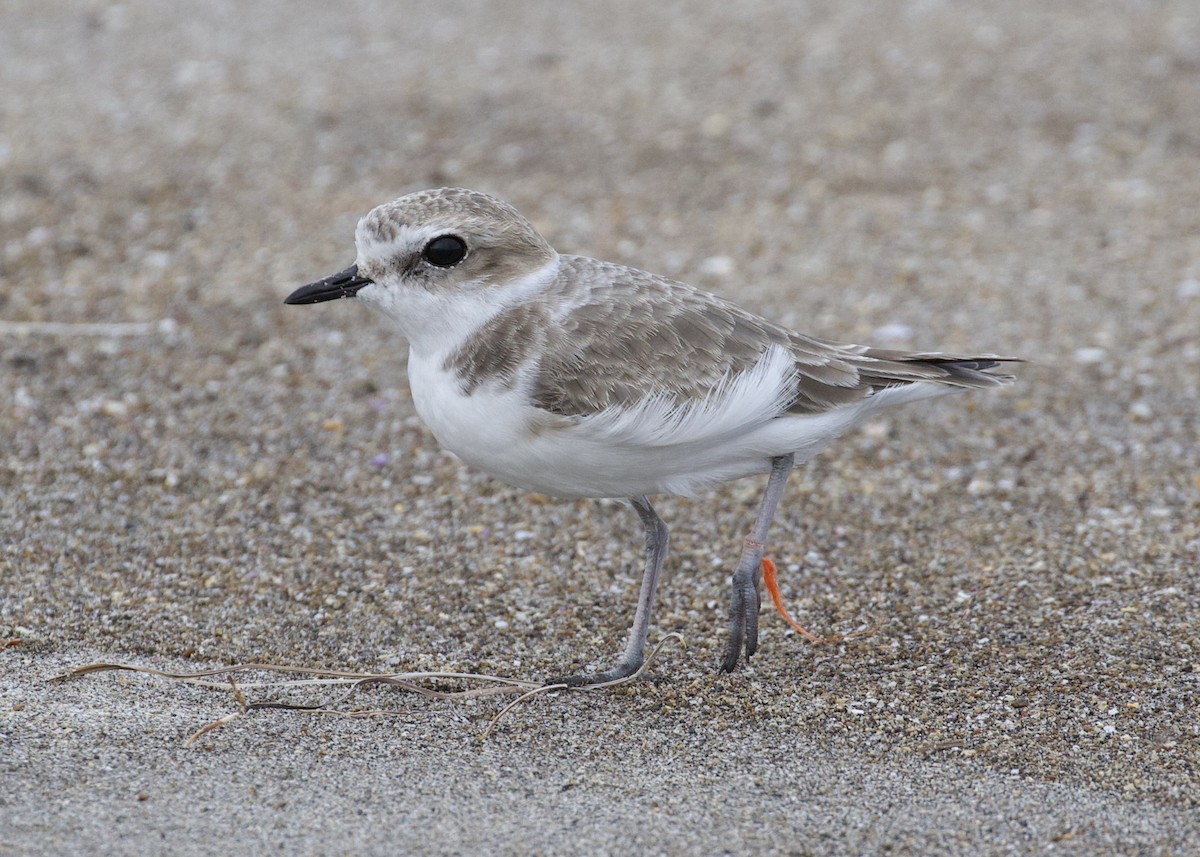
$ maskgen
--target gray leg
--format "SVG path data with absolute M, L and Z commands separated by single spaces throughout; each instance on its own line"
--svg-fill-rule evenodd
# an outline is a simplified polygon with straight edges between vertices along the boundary
M 732 592 L 728 636 L 720 667 L 721 671 L 730 672 L 736 669 L 743 649 L 747 659 L 756 652 L 758 632 L 758 615 L 760 604 L 761 563 L 766 537 L 794 462 L 794 454 L 772 459 L 772 467 L 763 500 L 753 529 L 745 540 L 742 555 L 732 578 Z
M 628 677 L 637 671 L 643 665 L 652 609 L 662 564 L 667 551 L 669 534 L 668 528 L 655 511 L 646 496 L 630 498 L 631 503 L 641 519 L 645 530 L 646 562 L 636 613 L 629 640 L 624 653 L 615 667 L 602 673 L 575 675 L 549 682 L 551 684 L 567 684 L 573 686 L 601 683 Z

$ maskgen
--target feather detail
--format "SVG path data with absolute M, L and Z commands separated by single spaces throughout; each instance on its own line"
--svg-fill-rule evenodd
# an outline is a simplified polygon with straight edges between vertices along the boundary
M 742 372 L 729 372 L 701 399 L 687 402 L 668 392 L 655 392 L 630 405 L 613 405 L 580 420 L 574 431 L 605 443 L 634 446 L 671 447 L 694 444 L 713 444 L 738 436 L 779 416 L 794 396 L 794 358 L 785 348 L 773 344 L 751 368 Z

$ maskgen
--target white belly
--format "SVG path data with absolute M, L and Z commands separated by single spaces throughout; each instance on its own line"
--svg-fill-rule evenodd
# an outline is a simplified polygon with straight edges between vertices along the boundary
M 416 409 L 441 444 L 468 463 L 509 484 L 550 495 L 569 497 L 624 497 L 664 493 L 689 494 L 709 485 L 769 471 L 771 457 L 794 452 L 798 463 L 805 461 L 860 419 L 866 402 L 820 416 L 789 416 L 755 420 L 716 437 L 691 424 L 664 431 L 661 425 L 620 414 L 585 418 L 559 418 L 534 409 L 523 389 L 504 390 L 485 384 L 464 396 L 454 374 L 441 369 L 442 357 L 424 358 L 410 353 L 409 378 Z

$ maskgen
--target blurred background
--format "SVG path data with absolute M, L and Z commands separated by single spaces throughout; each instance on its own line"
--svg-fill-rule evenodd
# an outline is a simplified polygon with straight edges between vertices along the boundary
M 514 202 L 561 252 L 599 256 L 689 281 L 815 336 L 901 348 L 990 351 L 1028 358 L 1012 391 L 946 400 L 873 423 L 796 474 L 772 537 L 795 613 L 820 632 L 879 627 L 860 648 L 809 650 L 764 616 L 764 652 L 754 662 L 769 686 L 738 686 L 781 722 L 882 759 L 944 741 L 975 741 L 981 763 L 1050 778 L 1085 778 L 1167 801 L 1196 801 L 1200 505 L 1200 10 L 1194 2 L 740 2 L 736 3 L 96 2 L 4 0 L 0 23 L 0 630 L 30 651 L 114 650 L 163 657 L 284 659 L 339 667 L 463 667 L 538 674 L 608 656 L 625 634 L 640 571 L 636 521 L 622 504 L 548 502 L 495 484 L 443 454 L 413 414 L 404 373 L 405 343 L 351 300 L 316 308 L 281 305 L 290 290 L 351 263 L 355 220 L 375 205 L 416 188 L 461 184 Z M 675 548 L 655 628 L 682 631 L 694 645 L 661 669 L 711 680 L 723 627 L 728 569 L 761 489 L 749 481 L 694 500 L 663 501 Z M 847 698 L 894 698 L 919 727 L 845 713 Z
M 139 4 L 6 3 L 0 141 L 5 319 L 160 318 L 218 306 L 227 312 L 258 307 L 264 297 L 347 259 L 353 222 L 364 211 L 407 190 L 452 183 L 498 193 L 529 214 L 561 250 L 613 258 L 710 286 L 833 337 L 865 337 L 878 322 L 906 324 L 921 341 L 958 348 L 987 330 L 993 347 L 1058 361 L 1083 345 L 1109 346 L 1119 320 L 1154 312 L 1154 298 L 1200 276 L 1193 187 L 1200 118 L 1196 110 L 1200 32 L 1191 3 L 1034 4 L 874 3 L 603 4 L 455 3 Z M 1020 326 L 1021 304 L 1039 303 L 1042 329 Z

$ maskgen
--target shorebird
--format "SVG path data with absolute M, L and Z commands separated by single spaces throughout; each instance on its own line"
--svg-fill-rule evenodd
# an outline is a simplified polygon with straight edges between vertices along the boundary
M 788 330 L 715 295 L 631 267 L 556 252 L 517 209 L 491 196 L 466 189 L 445 188 L 409 194 L 375 208 L 357 223 L 355 265 L 292 292 L 285 303 L 305 304 L 352 297 L 390 318 L 409 344 L 408 375 L 415 408 L 440 443 L 464 461 L 509 484 L 560 498 L 627 498 L 644 527 L 646 560 L 634 622 L 625 650 L 611 669 L 562 679 L 571 686 L 604 683 L 633 675 L 643 664 L 653 602 L 668 544 L 668 528 L 649 502 L 653 494 L 689 495 L 708 486 L 757 474 L 769 475 L 761 506 L 733 571 L 727 640 L 719 668 L 730 672 L 756 651 L 764 543 L 790 472 L 855 425 L 884 408 L 963 390 L 1003 386 L 1013 377 L 990 371 L 1009 358 L 892 350 L 836 343 Z

